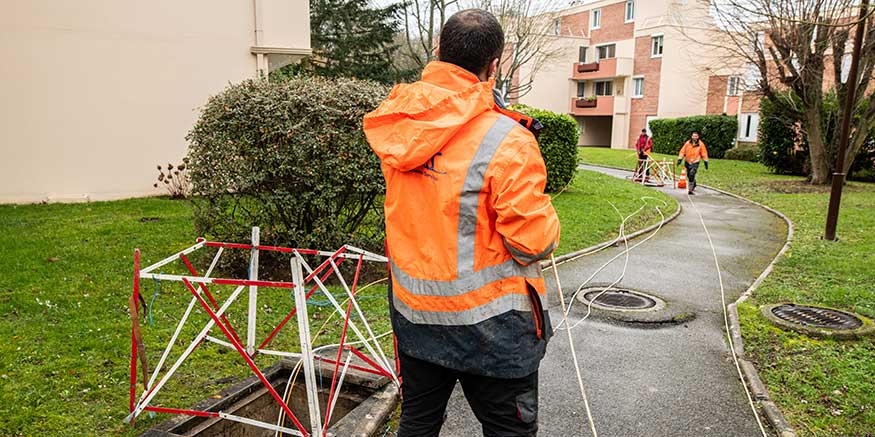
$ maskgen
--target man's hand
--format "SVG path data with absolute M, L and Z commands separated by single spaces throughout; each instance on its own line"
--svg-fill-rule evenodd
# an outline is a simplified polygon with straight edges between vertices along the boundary
M 706 160 L 702 161 L 704 162 L 704 166 L 707 171 L 708 168 L 708 161 Z

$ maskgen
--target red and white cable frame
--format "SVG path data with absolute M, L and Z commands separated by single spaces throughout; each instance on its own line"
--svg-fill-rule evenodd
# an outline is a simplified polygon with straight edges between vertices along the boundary
M 133 278 L 130 393 L 129 414 L 124 421 L 133 425 L 137 417 L 145 411 L 226 419 L 287 434 L 307 437 L 325 435 L 334 405 L 347 367 L 384 376 L 399 385 L 396 368 L 383 351 L 355 298 L 356 291 L 363 261 L 387 263 L 387 258 L 346 244 L 335 252 L 259 245 L 259 227 L 253 227 L 251 244 L 216 242 L 199 238 L 195 244 L 147 267 L 140 269 L 140 249 L 134 251 L 134 274 Z M 295 429 L 218 411 L 202 411 L 151 405 L 154 398 L 183 363 L 203 341 L 209 341 L 235 350 L 279 405 L 281 411 L 294 425 Z M 141 279 L 181 282 L 192 296 L 150 377 L 141 360 L 142 392 L 137 392 L 138 353 L 139 328 L 136 320 L 139 304 Z M 309 414 L 308 426 L 303 424 L 252 360 L 258 354 L 280 356 L 299 361 L 304 373 Z M 323 357 L 313 353 L 306 301 L 318 290 L 329 300 L 335 311 L 345 318 L 335 357 Z M 256 338 L 258 293 L 260 287 L 293 289 L 294 293 L 294 307 L 263 341 L 257 344 Z M 261 251 L 290 253 L 292 282 L 258 280 L 259 255 Z M 248 279 L 213 278 L 211 275 L 225 249 L 250 250 L 249 275 Z M 211 318 L 166 371 L 161 373 L 166 361 L 191 313 L 197 304 Z M 297 318 L 300 351 L 280 351 L 266 348 L 291 317 Z M 325 413 L 321 415 L 316 381 L 314 360 L 332 363 L 335 367 Z M 245 344 L 224 314 L 248 286 L 247 320 Z M 218 248 L 204 275 L 200 276 L 187 255 L 205 247 Z M 324 283 L 332 275 L 336 276 L 348 299 L 347 308 L 343 308 Z M 235 289 L 220 306 L 209 289 L 209 285 L 234 285 Z M 356 260 L 355 277 L 350 287 L 345 281 L 338 266 L 346 259 Z M 181 260 L 191 275 L 156 274 L 157 269 Z M 365 346 L 365 353 L 345 343 L 348 327 L 357 338 L 356 344 Z M 325 260 L 313 269 L 306 261 L 304 255 L 321 257 Z M 208 335 L 217 326 L 225 337 L 224 341 Z M 369 367 L 349 365 L 352 354 Z M 358 322 L 349 319 L 353 310 L 358 315 Z M 341 359 L 344 351 L 348 352 L 346 360 Z M 340 365 L 344 364 L 338 381 Z

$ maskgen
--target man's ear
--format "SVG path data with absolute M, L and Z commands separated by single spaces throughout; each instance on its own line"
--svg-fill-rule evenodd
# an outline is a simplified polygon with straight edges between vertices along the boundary
M 500 60 L 496 57 L 490 64 L 487 71 L 487 78 L 493 77 L 497 75 L 496 74 L 498 70 Z

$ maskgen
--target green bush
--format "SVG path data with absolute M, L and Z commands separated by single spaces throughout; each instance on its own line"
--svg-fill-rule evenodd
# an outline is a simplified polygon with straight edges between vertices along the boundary
M 754 162 L 759 162 L 759 152 L 756 144 L 747 144 L 743 145 L 741 144 L 727 151 L 724 155 L 724 159 Z
M 547 168 L 547 178 L 546 191 L 553 192 L 561 190 L 571 182 L 577 170 L 579 155 L 578 156 L 579 128 L 577 123 L 570 115 L 557 113 L 520 104 L 514 105 L 511 109 L 523 113 L 540 121 L 544 127 L 539 136 L 539 147 Z
M 653 137 L 653 152 L 676 155 L 694 131 L 699 132 L 701 140 L 706 144 L 708 152 L 710 158 L 723 158 L 726 151 L 734 147 L 738 129 L 737 117 L 722 115 L 706 115 L 668 119 L 658 119 L 650 121 L 650 127 Z
M 774 101 L 764 97 L 760 104 L 760 122 L 758 130 L 758 143 L 761 162 L 773 172 L 779 174 L 789 174 L 802 175 L 806 173 L 808 165 L 808 148 L 801 131 L 801 127 L 787 111 L 784 103 Z M 790 98 L 789 94 L 778 98 Z
M 197 122 L 187 137 L 190 143 L 189 157 L 196 230 L 203 235 L 224 241 L 245 242 L 249 240 L 252 226 L 260 226 L 262 244 L 331 250 L 345 243 L 380 250 L 383 238 L 383 214 L 381 199 L 385 189 L 379 161 L 368 146 L 361 125 L 364 114 L 375 108 L 388 93 L 388 89 L 375 83 L 350 79 L 333 80 L 309 77 L 290 79 L 286 81 L 250 80 L 227 87 L 224 91 L 208 100 Z M 262 263 L 269 263 L 268 254 L 264 254 Z

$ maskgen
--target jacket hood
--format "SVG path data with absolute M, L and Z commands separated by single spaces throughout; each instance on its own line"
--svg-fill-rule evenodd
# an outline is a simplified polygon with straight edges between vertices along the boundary
M 442 62 L 431 62 L 424 69 L 421 80 L 412 84 L 398 84 L 377 109 L 364 116 L 363 129 L 371 147 L 384 164 L 402 171 L 412 170 L 424 164 L 445 146 L 448 141 L 467 123 L 472 119 L 496 106 L 493 95 L 494 79 L 483 83 L 473 74 L 455 65 Z

